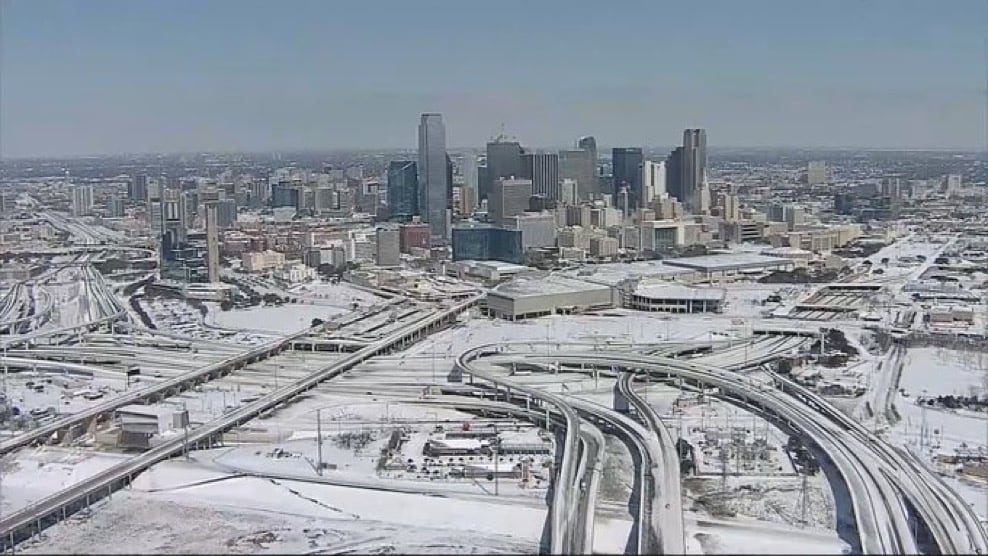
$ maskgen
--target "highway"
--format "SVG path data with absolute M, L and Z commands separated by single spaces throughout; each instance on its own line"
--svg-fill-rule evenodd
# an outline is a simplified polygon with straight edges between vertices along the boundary
M 775 414 L 778 418 L 802 431 L 830 457 L 848 484 L 855 511 L 862 548 L 867 553 L 912 553 L 918 550 L 907 515 L 906 503 L 916 509 L 918 516 L 928 528 L 940 551 L 958 553 L 986 553 L 988 542 L 984 531 L 971 509 L 937 477 L 910 458 L 906 458 L 818 396 L 778 376 L 773 377 L 780 390 L 722 370 L 671 359 L 620 354 L 582 353 L 556 353 L 549 357 L 536 353 L 524 356 L 529 360 L 542 358 L 577 367 L 591 365 L 640 369 L 659 375 L 673 375 L 717 387 L 743 405 L 752 403 Z
M 580 439 L 580 419 L 578 413 L 562 396 L 547 392 L 535 387 L 517 384 L 477 368 L 472 364 L 474 360 L 486 354 L 498 353 L 498 345 L 489 345 L 463 352 L 457 359 L 456 368 L 465 374 L 504 387 L 509 397 L 512 390 L 522 393 L 551 407 L 564 416 L 565 430 L 562 459 L 557 477 L 553 484 L 553 493 L 551 507 L 550 551 L 554 554 L 577 554 L 582 542 L 575 534 L 579 526 L 577 506 L 580 493 L 578 466 L 582 450 L 579 445 Z
M 170 392 L 185 390 L 191 385 L 217 377 L 253 361 L 266 358 L 290 347 L 293 341 L 314 334 L 318 334 L 332 326 L 342 326 L 362 320 L 384 310 L 387 304 L 376 309 L 356 316 L 351 315 L 338 320 L 334 319 L 313 328 L 306 329 L 260 346 L 242 351 L 223 360 L 139 389 L 135 389 L 79 412 L 55 420 L 36 428 L 0 442 L 0 455 L 19 448 L 48 440 L 59 431 L 71 429 L 101 415 L 108 414 L 121 407 L 147 399 L 166 396 Z M 50 361 L 38 360 L 38 365 L 51 365 Z
M 635 410 L 655 439 L 654 444 L 659 450 L 657 457 L 649 468 L 650 482 L 653 487 L 652 498 L 649 502 L 650 508 L 649 521 L 663 554 L 673 554 L 685 552 L 681 484 L 679 469 L 680 462 L 674 439 L 652 406 L 636 392 L 633 386 L 635 375 L 631 373 L 624 373 L 620 376 L 618 384 L 620 391 Z
M 159 462 L 183 452 L 186 441 L 182 438 L 175 438 L 137 456 L 103 471 L 81 482 L 23 508 L 0 520 L 0 534 L 12 547 L 20 540 L 40 531 L 104 495 L 111 496 L 112 492 L 130 483 L 133 477 Z M 248 422 L 306 391 L 313 388 L 323 381 L 335 377 L 356 365 L 422 334 L 438 329 L 481 300 L 478 296 L 447 308 L 428 314 L 357 351 L 346 356 L 304 378 L 230 412 L 189 432 L 187 440 L 188 445 L 213 442 L 225 431 Z
M 867 447 L 848 439 L 835 424 L 821 419 L 819 413 L 785 394 L 725 370 L 705 367 L 673 359 L 619 353 L 583 352 L 560 352 L 548 355 L 537 352 L 518 356 L 530 361 L 534 359 L 581 368 L 598 366 L 607 368 L 620 367 L 639 370 L 660 376 L 676 375 L 683 378 L 719 388 L 741 399 L 742 403 L 754 403 L 777 414 L 783 420 L 794 424 L 806 434 L 830 456 L 848 484 L 852 497 L 863 550 L 868 553 L 912 553 L 917 551 L 906 516 L 905 508 L 895 489 L 882 474 L 873 470 L 881 465 L 877 456 L 868 457 L 869 451 Z M 473 354 L 492 353 L 492 345 L 473 349 Z

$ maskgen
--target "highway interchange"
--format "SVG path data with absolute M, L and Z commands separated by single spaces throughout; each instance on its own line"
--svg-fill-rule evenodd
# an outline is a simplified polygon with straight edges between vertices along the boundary
M 464 387 L 446 390 L 435 402 L 467 411 L 491 411 L 520 416 L 556 432 L 562 446 L 549 498 L 548 553 L 587 553 L 593 551 L 595 505 L 602 472 L 605 435 L 613 435 L 629 446 L 635 461 L 633 553 L 679 554 L 687 550 L 679 461 L 673 434 L 639 390 L 643 382 L 664 382 L 702 391 L 764 417 L 808 441 L 834 467 L 851 499 L 859 552 L 871 554 L 910 553 L 988 553 L 985 529 L 967 503 L 912 455 L 893 446 L 810 390 L 765 369 L 764 364 L 808 345 L 814 334 L 798 330 L 766 330 L 743 342 L 673 343 L 604 346 L 569 342 L 524 342 L 484 344 L 453 355 Z M 40 276 L 13 284 L 0 302 L 4 368 L 69 370 L 97 374 L 136 358 L 147 368 L 161 368 L 162 376 L 146 377 L 144 384 L 0 441 L 0 455 L 45 443 L 71 444 L 111 419 L 115 410 L 136 403 L 154 403 L 215 382 L 249 380 L 265 386 L 267 393 L 196 422 L 186 436 L 175 436 L 142 453 L 0 518 L 0 541 L 7 550 L 132 483 L 136 475 L 191 448 L 205 448 L 222 443 L 223 434 L 268 413 L 330 380 L 340 392 L 358 393 L 371 387 L 358 382 L 338 380 L 347 372 L 380 361 L 453 324 L 483 298 L 480 291 L 465 300 L 425 304 L 398 297 L 248 349 L 149 329 L 136 324 L 117 294 L 91 262 L 112 249 L 100 244 L 118 237 L 53 213 L 49 222 L 77 238 L 84 249 Z M 576 374 L 610 378 L 633 410 L 629 413 L 550 389 L 513 373 L 520 368 L 543 374 Z M 68 325 L 54 320 L 54 285 L 62 278 L 79 283 L 87 310 Z M 333 345 L 334 353 L 311 352 L 304 365 L 298 362 L 296 348 Z M 194 351 L 200 363 L 169 364 L 175 350 Z M 299 367 L 283 374 L 281 382 L 269 380 L 271 368 Z M 409 386 L 382 386 L 381 392 L 409 390 Z

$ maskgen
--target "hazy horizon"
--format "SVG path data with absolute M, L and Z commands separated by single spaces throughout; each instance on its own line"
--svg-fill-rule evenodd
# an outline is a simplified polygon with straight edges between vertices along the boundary
M 675 2 L 526 2 L 506 0 L 475 13 L 461 5 L 437 2 L 344 2 L 174 1 L 168 2 L 0 0 L 0 155 L 3 159 L 148 154 L 373 150 L 413 149 L 420 112 L 442 112 L 451 148 L 479 148 L 501 129 L 527 146 L 570 146 L 578 136 L 592 134 L 602 146 L 675 145 L 686 127 L 705 127 L 711 148 L 747 148 L 984 151 L 986 143 L 986 45 L 988 4 L 981 0 L 958 0 L 946 3 L 884 0 L 807 3 L 775 0 Z

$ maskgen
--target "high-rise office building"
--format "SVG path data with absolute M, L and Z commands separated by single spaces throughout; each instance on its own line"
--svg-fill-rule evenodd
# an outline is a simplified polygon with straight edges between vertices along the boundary
M 413 161 L 390 161 L 387 171 L 387 190 L 389 214 L 390 218 L 397 220 L 408 221 L 414 216 L 419 214 L 418 202 L 419 198 L 418 175 L 417 163 Z
M 130 184 L 128 184 L 128 199 L 133 201 L 144 202 L 148 199 L 148 176 L 145 174 L 137 174 L 132 177 Z
M 559 151 L 559 180 L 572 180 L 576 185 L 576 193 L 578 198 L 582 200 L 590 200 L 597 191 L 596 165 L 590 150 L 582 149 L 564 150 Z
M 612 154 L 613 193 L 616 197 L 623 187 L 628 189 L 628 206 L 631 211 L 640 207 L 644 197 L 642 189 L 642 173 L 643 155 L 641 147 L 626 147 L 624 148 L 613 148 Z
M 529 199 L 532 194 L 532 181 L 527 179 L 500 178 L 496 180 L 488 201 L 488 211 L 490 220 L 498 224 L 503 224 L 507 218 L 523 213 L 529 207 Z
M 683 147 L 678 147 L 670 153 L 665 162 L 666 182 L 666 193 L 683 204 L 685 196 L 682 190 L 683 181 L 682 176 L 682 167 Z
M 522 178 L 532 180 L 532 191 L 534 195 L 538 195 L 548 199 L 558 200 L 560 196 L 559 187 L 559 156 L 555 153 L 535 152 L 537 153 L 527 153 L 522 156 L 523 168 Z
M 106 200 L 106 215 L 110 218 L 119 218 L 125 216 L 125 207 L 124 200 L 116 196 L 113 196 Z
M 463 188 L 469 191 L 463 195 L 464 203 L 464 210 L 460 212 L 467 213 L 472 212 L 476 205 L 478 198 L 478 166 L 476 154 L 471 151 L 463 155 L 461 170 L 461 174 L 463 177 Z
M 219 282 L 220 277 L 219 270 L 219 235 L 217 205 L 216 203 L 208 203 L 205 208 L 206 218 L 207 252 L 207 273 L 208 281 L 212 283 Z
M 642 187 L 643 195 L 638 208 L 649 207 L 655 198 L 666 194 L 666 170 L 664 161 L 657 162 L 649 161 L 644 161 L 642 165 Z
M 698 214 L 710 208 L 708 206 L 700 206 L 703 201 L 703 195 L 700 190 L 705 184 L 707 158 L 706 153 L 706 135 L 704 129 L 686 129 L 683 133 L 683 154 L 681 170 L 682 174 L 682 185 L 681 190 L 686 199 L 681 199 L 689 212 L 693 214 Z
M 376 254 L 375 261 L 378 266 L 387 267 L 396 267 L 400 265 L 400 232 L 396 225 L 393 224 L 389 227 L 378 227 L 376 230 Z
M 433 237 L 446 238 L 448 234 L 447 225 L 450 191 L 448 159 L 446 148 L 445 128 L 441 113 L 426 113 L 421 115 L 418 131 L 418 165 L 419 211 L 423 221 L 429 223 Z
M 272 208 L 286 207 L 290 207 L 298 209 L 301 205 L 301 196 L 298 188 L 294 186 L 289 182 L 280 182 L 272 185 L 271 190 L 271 204 Z
M 601 188 L 600 184 L 598 168 L 598 153 L 596 141 L 593 136 L 584 136 L 577 141 L 577 148 L 587 151 L 589 158 L 589 168 L 590 180 L 583 188 L 580 193 L 582 199 L 590 199 L 600 192 Z
M 480 199 L 488 199 L 494 184 L 499 178 L 521 178 L 523 174 L 523 165 L 522 156 L 524 152 L 519 142 L 499 140 L 487 143 L 486 147 L 487 157 L 487 170 L 485 176 L 486 183 L 481 183 Z
M 223 230 L 233 227 L 237 220 L 237 208 L 235 200 L 227 198 L 216 201 L 217 213 L 217 225 L 218 229 Z
M 87 216 L 92 214 L 93 204 L 93 189 L 91 185 L 77 185 L 72 188 L 72 214 L 75 216 Z

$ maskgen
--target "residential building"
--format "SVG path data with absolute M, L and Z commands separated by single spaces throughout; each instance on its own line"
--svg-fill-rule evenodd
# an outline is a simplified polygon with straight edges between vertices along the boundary
M 72 212 L 73 216 L 88 216 L 93 214 L 93 190 L 92 185 L 84 184 L 82 185 L 75 185 L 72 189 Z

